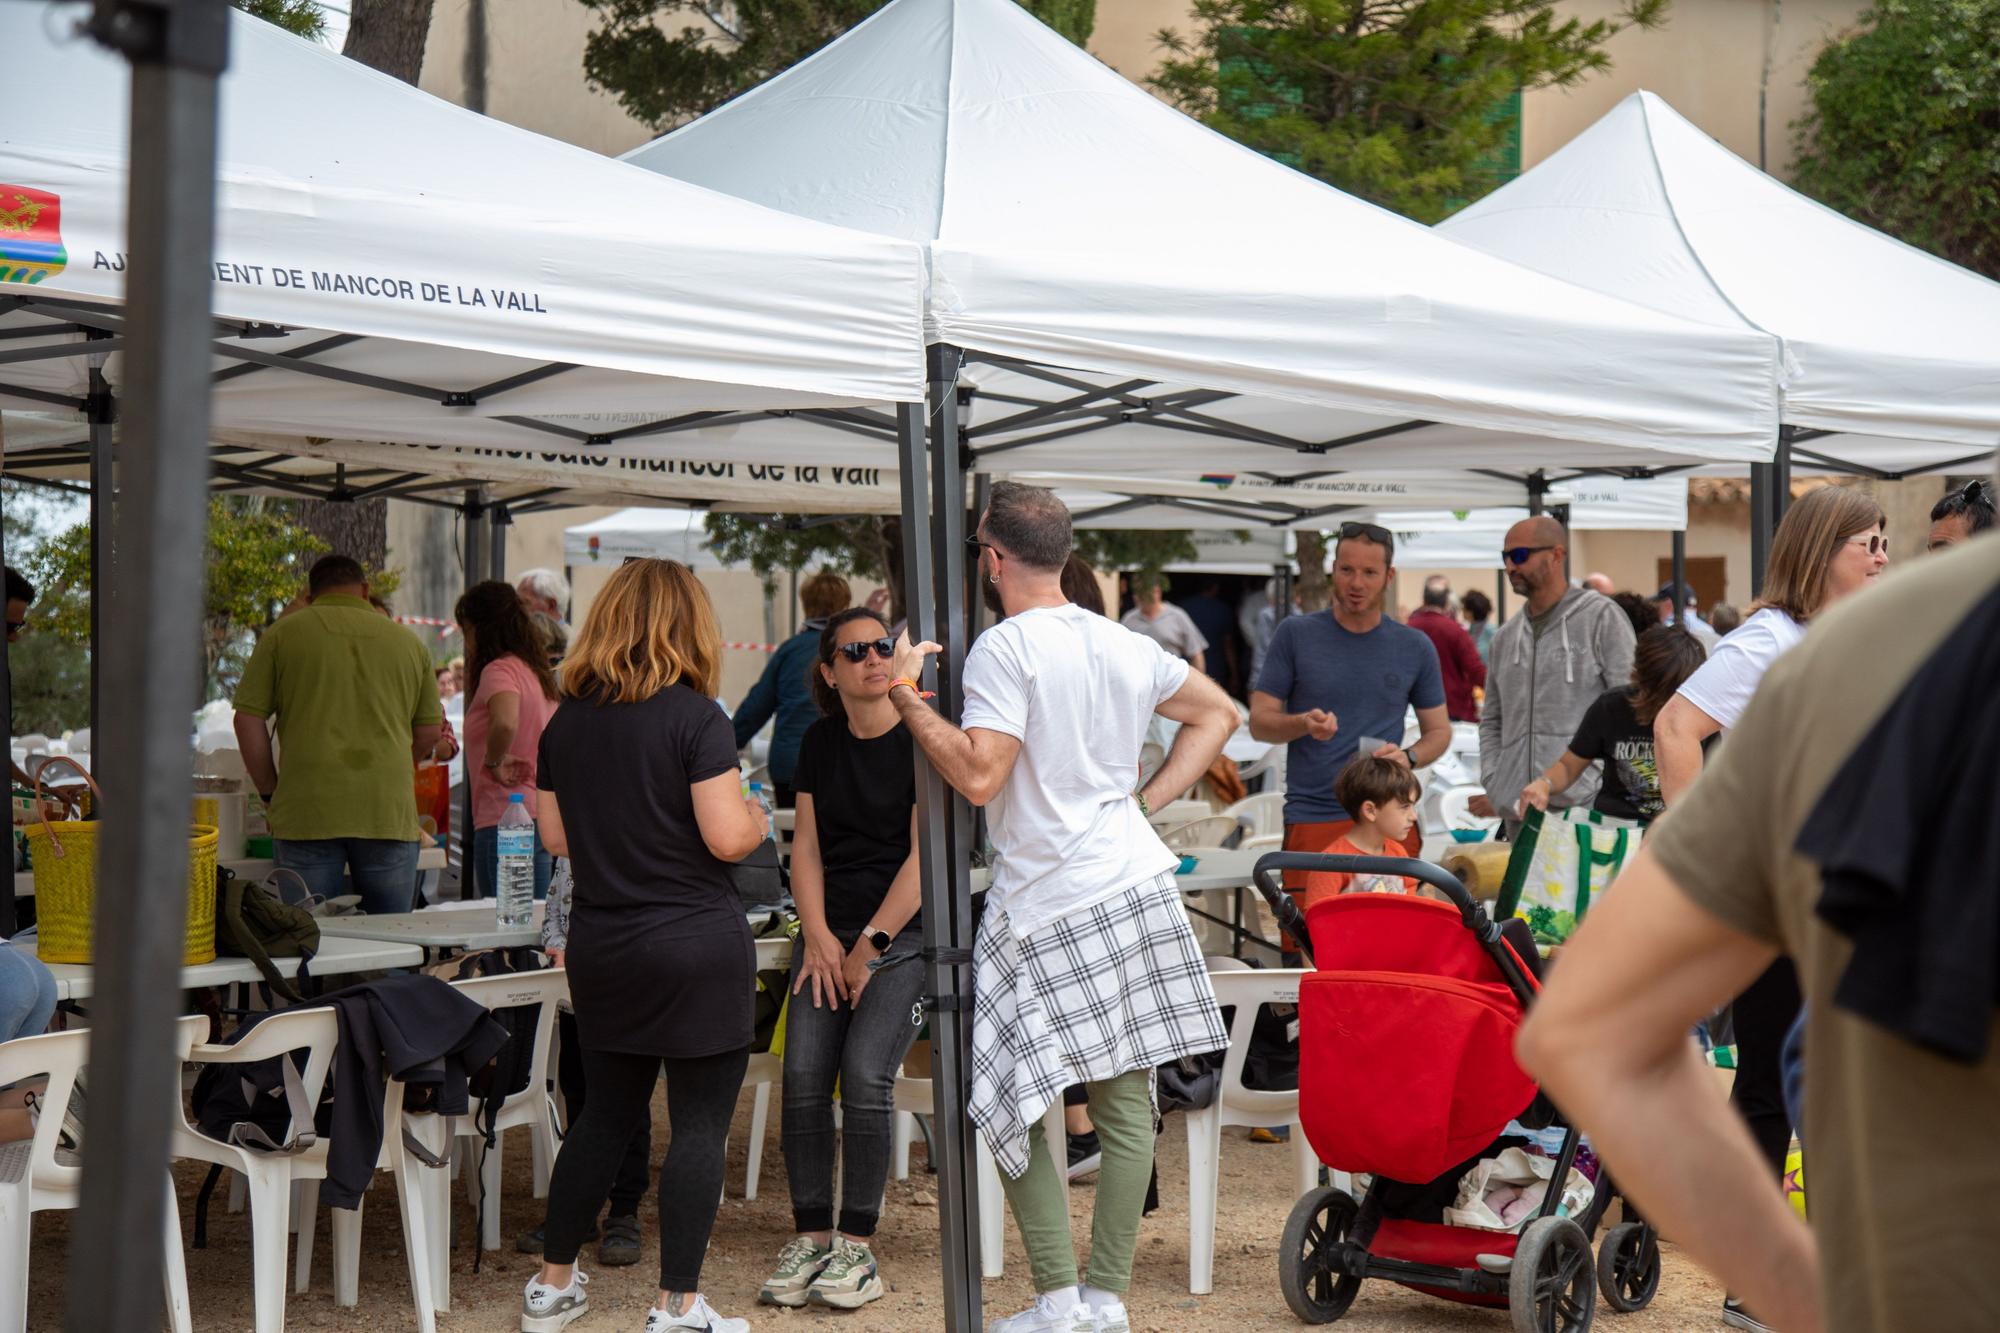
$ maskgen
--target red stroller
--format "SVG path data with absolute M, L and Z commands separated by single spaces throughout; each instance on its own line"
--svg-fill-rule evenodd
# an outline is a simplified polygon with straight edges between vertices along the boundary
M 1344 1190 L 1324 1186 L 1301 1197 L 1287 1222 L 1280 1250 L 1280 1281 L 1288 1305 L 1305 1323 L 1331 1323 L 1347 1311 L 1365 1278 L 1387 1279 L 1448 1300 L 1508 1308 L 1519 1333 L 1586 1333 L 1600 1288 L 1614 1310 L 1635 1312 L 1652 1300 L 1661 1277 L 1657 1233 L 1626 1205 L 1624 1221 L 1605 1235 L 1594 1260 L 1590 1241 L 1615 1192 L 1603 1174 L 1583 1216 L 1562 1216 L 1563 1187 L 1578 1151 L 1579 1134 L 1566 1127 L 1552 1181 L 1536 1213 L 1517 1234 L 1397 1217 L 1427 1181 L 1455 1189 L 1456 1177 L 1517 1118 L 1529 1126 L 1561 1123 L 1513 1056 L 1513 1039 L 1539 984 L 1495 923 L 1455 878 L 1433 863 L 1389 858 L 1272 852 L 1256 862 L 1255 883 L 1292 939 L 1311 942 L 1306 957 L 1317 970 L 1300 985 L 1300 1111 L 1303 1130 L 1325 1166 L 1374 1178 L 1360 1202 Z M 1363 892 L 1320 901 L 1303 916 L 1278 879 L 1287 870 L 1396 875 L 1419 880 L 1446 899 Z

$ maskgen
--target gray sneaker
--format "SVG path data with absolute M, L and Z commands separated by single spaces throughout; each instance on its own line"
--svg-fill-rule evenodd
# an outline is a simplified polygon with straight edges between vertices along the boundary
M 807 1305 L 809 1288 L 833 1257 L 833 1250 L 820 1247 L 808 1237 L 801 1235 L 789 1242 L 780 1253 L 777 1266 L 760 1290 L 758 1300 L 762 1303 L 788 1308 L 799 1308 Z
M 589 1311 L 585 1288 L 589 1280 L 583 1272 L 574 1270 L 570 1286 L 560 1289 L 545 1285 L 532 1278 L 525 1289 L 520 1325 L 521 1333 L 556 1333 Z
M 808 1289 L 807 1300 L 812 1303 L 844 1310 L 858 1309 L 882 1296 L 885 1292 L 876 1261 L 869 1247 L 843 1237 L 836 1237 L 830 1257 Z

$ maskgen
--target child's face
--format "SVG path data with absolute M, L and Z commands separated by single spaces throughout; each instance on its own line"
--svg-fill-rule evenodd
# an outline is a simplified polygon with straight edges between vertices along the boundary
M 1416 810 L 1413 803 L 1400 797 L 1383 804 L 1368 803 L 1364 808 L 1364 813 L 1373 810 L 1372 824 L 1386 840 L 1407 845 L 1407 838 L 1416 821 Z

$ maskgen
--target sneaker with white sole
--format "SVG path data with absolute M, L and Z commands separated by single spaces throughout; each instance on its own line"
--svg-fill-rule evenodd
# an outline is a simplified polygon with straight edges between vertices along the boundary
M 1078 1303 L 1061 1306 L 1045 1292 L 1039 1297 L 1032 1308 L 1021 1313 L 994 1321 L 987 1326 L 987 1333 L 1095 1333 L 1097 1324 L 1088 1306 Z
M 1094 1333 L 1133 1333 L 1127 1312 L 1121 1301 L 1113 1300 L 1108 1303 L 1090 1306 L 1094 1322 Z
M 540 1283 L 539 1279 L 531 1279 L 525 1290 L 520 1325 L 521 1333 L 555 1333 L 588 1312 L 587 1275 L 580 1271 L 574 1271 L 569 1285 L 562 1289 Z
M 806 1298 L 811 1303 L 844 1310 L 858 1309 L 882 1296 L 885 1289 L 880 1277 L 877 1263 L 870 1247 L 844 1237 L 836 1237 L 830 1256 L 818 1275 L 811 1283 Z
M 747 1320 L 739 1318 L 726 1318 L 716 1313 L 707 1303 L 704 1296 L 697 1293 L 686 1310 L 677 1316 L 656 1307 L 648 1311 L 643 1333 L 676 1333 L 680 1330 L 694 1330 L 698 1333 L 749 1333 L 750 1325 Z
M 809 1288 L 833 1257 L 834 1250 L 817 1245 L 809 1236 L 795 1236 L 781 1251 L 776 1268 L 760 1289 L 758 1302 L 788 1308 L 800 1308 L 807 1304 Z
M 1773 1327 L 1761 1321 L 1734 1297 L 1727 1297 L 1723 1309 L 1722 1322 L 1727 1326 L 1753 1333 L 1777 1333 Z

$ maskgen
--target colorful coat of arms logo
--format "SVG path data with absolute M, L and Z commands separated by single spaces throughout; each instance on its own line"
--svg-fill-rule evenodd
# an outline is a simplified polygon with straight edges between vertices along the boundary
M 60 236 L 60 200 L 56 194 L 27 187 L 0 183 L 0 283 L 36 284 L 64 270 L 68 257 Z

